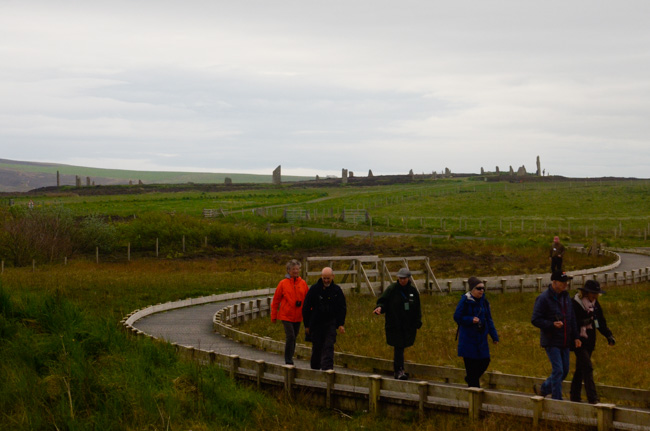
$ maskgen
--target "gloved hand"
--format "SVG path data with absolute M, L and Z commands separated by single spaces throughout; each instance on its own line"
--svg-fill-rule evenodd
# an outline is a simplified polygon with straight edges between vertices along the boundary
M 608 344 L 611 346 L 615 345 L 616 341 L 613 335 L 609 335 L 611 336 L 607 337 Z

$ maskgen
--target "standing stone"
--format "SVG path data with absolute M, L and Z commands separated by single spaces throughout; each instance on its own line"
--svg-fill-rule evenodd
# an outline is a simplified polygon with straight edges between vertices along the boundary
M 410 169 L 409 174 L 408 174 L 411 180 L 413 180 L 414 176 L 414 173 L 412 169 Z
M 86 180 L 86 186 L 90 186 L 91 184 L 90 176 L 89 178 L 87 175 Z
M 509 169 L 509 173 L 512 175 L 514 175 L 514 171 L 512 167 L 512 165 L 510 165 Z
M 132 186 L 133 185 L 133 181 L 131 180 L 129 180 L 129 186 Z
M 138 183 L 138 185 L 143 185 L 143 183 L 139 178 Z
M 57 184 L 57 188 L 61 187 L 60 186 L 60 173 L 58 169 L 57 171 L 56 178 Z
M 368 177 L 372 177 L 374 176 L 372 170 L 369 170 L 368 173 Z
M 81 187 L 81 179 L 77 174 L 75 177 L 75 186 L 77 187 Z
M 437 171 L 433 171 L 432 173 L 432 177 L 433 179 L 437 179 L 438 176 Z
M 537 168 L 536 175 L 538 176 L 542 176 L 541 169 L 540 159 L 539 154 L 536 159 L 536 164 Z
M 229 177 L 225 177 L 224 182 L 224 184 L 228 186 L 231 185 L 232 185 L 232 179 Z
M 485 174 L 484 168 L 482 166 L 480 169 L 480 174 L 483 175 Z
M 527 173 L 524 165 L 523 165 L 518 169 L 517 174 L 517 176 L 523 176 L 527 175 Z
M 280 185 L 281 183 L 281 165 L 279 165 L 273 172 L 273 184 L 276 185 Z
M 499 166 L 496 166 L 495 172 L 498 174 L 500 173 Z
M 342 170 L 342 179 L 341 183 L 343 184 L 347 184 L 348 180 L 348 170 L 344 168 Z
M 353 171 L 349 171 L 348 176 L 348 178 L 352 178 L 354 177 L 354 173 Z
M 451 173 L 450 169 L 446 167 L 445 170 L 445 174 L 446 176 L 450 176 L 451 174 Z

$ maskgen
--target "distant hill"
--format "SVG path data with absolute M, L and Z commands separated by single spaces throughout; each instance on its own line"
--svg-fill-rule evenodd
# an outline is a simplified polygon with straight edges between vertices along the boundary
M 75 185 L 77 175 L 81 178 L 82 185 L 86 185 L 89 178 L 90 184 L 101 185 L 128 185 L 130 181 L 136 184 L 141 181 L 145 184 L 182 184 L 186 183 L 209 184 L 223 184 L 227 176 L 234 183 L 272 183 L 272 175 L 264 175 L 229 173 L 205 173 L 154 171 L 140 171 L 94 168 L 61 164 L 18 161 L 0 159 L 0 192 L 24 192 L 38 188 L 56 186 L 57 182 L 56 175 L 58 170 L 60 177 L 60 185 Z M 282 180 L 288 182 L 310 180 L 316 177 L 294 176 L 283 175 Z

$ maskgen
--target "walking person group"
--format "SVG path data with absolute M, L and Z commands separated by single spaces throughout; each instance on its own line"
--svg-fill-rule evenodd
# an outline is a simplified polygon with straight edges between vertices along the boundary
M 597 298 L 603 293 L 597 280 L 587 280 L 572 299 L 568 294 L 568 284 L 572 277 L 557 269 L 552 273 L 550 286 L 536 298 L 531 319 L 532 324 L 540 329 L 540 346 L 544 348 L 551 366 L 551 374 L 541 385 L 532 387 L 536 394 L 543 396 L 551 395 L 553 399 L 562 400 L 562 383 L 569 373 L 570 351 L 575 351 L 576 367 L 571 385 L 570 400 L 580 402 L 583 382 L 588 402 L 599 402 L 593 377 L 592 355 L 596 342 L 596 330 L 606 337 L 609 345 L 615 345 L 615 340 Z M 334 347 L 338 333 L 344 335 L 347 306 L 342 289 L 334 281 L 334 273 L 331 267 L 323 268 L 320 279 L 308 289 L 305 280 L 300 278 L 300 262 L 293 260 L 287 264 L 287 274 L 276 289 L 271 306 L 271 321 L 282 320 L 285 331 L 285 364 L 293 364 L 296 336 L 304 320 L 306 341 L 312 341 L 311 369 L 329 370 L 334 368 Z M 458 356 L 463 358 L 466 371 L 465 381 L 469 387 L 480 387 L 480 379 L 490 364 L 489 336 L 494 344 L 499 344 L 499 336 L 493 320 L 490 305 L 485 295 L 485 283 L 475 276 L 466 280 L 469 290 L 462 295 L 452 316 L 457 325 Z M 412 282 L 409 268 L 401 268 L 397 274 L 397 281 L 389 285 L 378 298 L 373 314 L 385 316 L 385 334 L 387 344 L 393 347 L 394 378 L 406 381 L 410 377 L 404 367 L 404 351 L 414 344 L 417 332 L 422 326 L 422 311 L 419 292 Z

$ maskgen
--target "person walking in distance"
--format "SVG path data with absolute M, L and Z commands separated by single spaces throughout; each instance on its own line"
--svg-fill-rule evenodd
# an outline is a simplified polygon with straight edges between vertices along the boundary
M 558 236 L 555 236 L 550 248 L 549 257 L 551 261 L 551 273 L 558 271 L 561 273 L 563 264 L 563 258 L 565 251 L 565 247 L 562 245 Z
M 271 322 L 275 324 L 278 319 L 282 321 L 285 333 L 285 348 L 284 355 L 286 364 L 293 365 L 293 356 L 295 351 L 296 337 L 299 332 L 301 323 L 303 319 L 302 310 L 303 303 L 308 290 L 306 282 L 300 277 L 301 263 L 294 259 L 287 263 L 286 269 L 287 273 L 284 279 L 279 282 L 274 294 L 271 305 Z
M 334 281 L 334 276 L 332 268 L 324 267 L 321 273 L 321 277 L 315 284 L 311 286 L 305 298 L 302 311 L 305 328 L 306 339 L 310 339 L 312 343 L 312 353 L 310 363 L 312 369 L 329 370 L 334 368 L 334 347 L 337 336 L 337 331 L 341 334 L 345 334 L 346 301 L 342 290 Z
M 419 292 L 410 281 L 411 273 L 407 268 L 402 268 L 397 272 L 398 281 L 389 285 L 378 299 L 373 313 L 378 315 L 385 314 L 385 331 L 387 344 L 394 347 L 394 375 L 396 379 L 407 380 L 409 376 L 404 370 L 404 348 L 414 345 L 417 331 L 422 325 L 422 319 Z

